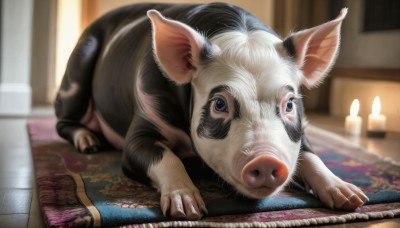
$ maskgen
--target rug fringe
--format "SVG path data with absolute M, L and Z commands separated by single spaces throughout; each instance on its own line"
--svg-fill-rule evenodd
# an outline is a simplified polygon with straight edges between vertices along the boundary
M 345 214 L 346 215 L 332 216 L 319 218 L 303 219 L 287 221 L 263 222 L 247 222 L 229 223 L 213 222 L 191 221 L 178 221 L 162 222 L 158 224 L 142 224 L 141 228 L 142 227 L 150 228 L 157 227 L 261 227 L 265 228 L 282 227 L 294 227 L 326 224 L 345 223 L 350 221 L 359 220 L 377 219 L 388 218 L 392 218 L 400 214 L 400 209 L 396 209 L 392 210 L 379 212 L 355 213 Z M 128 228 L 130 226 L 123 226 Z M 134 224 L 132 227 L 136 227 Z

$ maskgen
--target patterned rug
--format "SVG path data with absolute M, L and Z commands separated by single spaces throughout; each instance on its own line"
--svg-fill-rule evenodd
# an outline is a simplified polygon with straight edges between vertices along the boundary
M 361 148 L 352 146 L 338 136 L 312 126 L 308 127 L 307 134 L 317 153 L 331 170 L 346 181 L 354 183 L 366 192 L 370 200 L 365 206 L 351 212 L 329 210 L 310 194 L 300 190 L 301 186 L 293 185 L 279 195 L 263 200 L 251 200 L 242 198 L 218 181 L 199 179 L 194 181 L 199 188 L 206 203 L 209 214 L 199 221 L 169 221 L 164 218 L 159 207 L 159 195 L 155 189 L 131 180 L 124 176 L 120 167 L 121 151 L 108 151 L 97 154 L 87 155 L 78 153 L 72 146 L 57 136 L 54 129 L 55 119 L 43 119 L 37 118 L 29 121 L 28 125 L 31 141 L 40 204 L 42 209 L 45 223 L 52 227 L 95 226 L 124 226 L 133 227 L 144 225 L 149 227 L 160 226 L 208 226 L 254 226 L 265 227 L 300 226 L 333 223 L 341 223 L 350 221 L 394 217 L 400 216 L 400 165 L 368 153 Z

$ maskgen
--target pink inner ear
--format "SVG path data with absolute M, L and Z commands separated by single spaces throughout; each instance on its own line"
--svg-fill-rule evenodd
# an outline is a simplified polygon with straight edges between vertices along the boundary
M 205 44 L 205 38 L 188 26 L 182 23 L 164 18 L 158 11 L 150 10 L 148 14 L 153 26 L 153 43 L 155 56 L 160 66 L 169 78 L 179 84 L 191 82 L 193 71 L 200 63 L 200 55 L 201 49 Z
M 347 9 L 343 9 L 338 17 L 334 20 L 310 29 L 304 30 L 294 34 L 292 38 L 296 51 L 296 63 L 303 72 L 304 76 L 303 84 L 309 87 L 317 85 L 328 72 L 333 65 L 338 52 L 340 37 L 340 30 L 341 24 L 347 13 Z

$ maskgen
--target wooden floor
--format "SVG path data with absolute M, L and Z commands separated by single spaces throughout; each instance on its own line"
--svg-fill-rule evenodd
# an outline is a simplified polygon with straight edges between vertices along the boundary
M 44 226 L 41 217 L 40 209 L 34 182 L 34 177 L 32 160 L 26 126 L 26 118 L 4 117 L 0 117 L 0 227 L 26 227 L 39 228 Z M 358 138 L 360 139 L 347 138 L 356 144 L 364 146 L 373 152 L 381 155 L 390 157 L 394 160 L 400 162 L 400 134 L 388 134 L 385 139 L 380 139 Z M 343 134 L 343 119 L 337 119 L 319 115 L 309 115 L 310 123 L 323 128 L 328 129 L 339 134 Z M 400 227 L 400 218 L 395 219 L 375 220 L 367 222 L 361 222 L 324 226 L 327 227 L 372 227 L 376 228 L 385 227 Z M 33 113 L 38 116 L 47 115 L 51 115 L 52 111 L 47 109 L 42 110 L 38 109 Z

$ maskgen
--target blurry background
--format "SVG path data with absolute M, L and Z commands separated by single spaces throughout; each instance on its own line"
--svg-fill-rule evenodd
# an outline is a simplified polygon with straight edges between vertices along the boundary
M 253 13 L 276 31 L 280 36 L 285 37 L 292 31 L 308 28 L 325 22 L 336 17 L 342 7 L 349 7 L 349 13 L 343 25 L 342 34 L 341 50 L 335 67 L 323 85 L 313 90 L 303 90 L 307 112 L 318 112 L 337 117 L 348 115 L 351 103 L 356 97 L 361 101 L 360 115 L 365 121 L 370 112 L 373 98 L 380 95 L 382 105 L 381 112 L 387 116 L 387 131 L 400 131 L 400 0 L 323 0 L 232 0 L 226 1 L 242 7 Z M 61 79 L 65 70 L 65 65 L 69 55 L 82 31 L 95 19 L 110 10 L 128 4 L 148 1 L 124 0 L 1 0 L 0 10 L 1 14 L 0 45 L 0 115 L 22 116 L 30 114 L 32 107 L 51 106 Z M 186 0 L 169 0 L 163 2 L 184 3 L 203 3 L 212 1 Z

